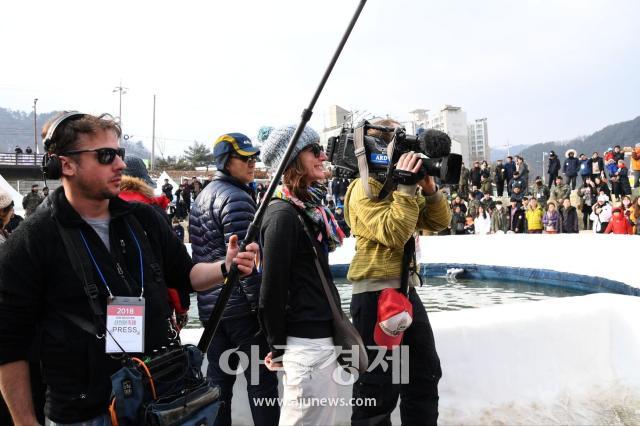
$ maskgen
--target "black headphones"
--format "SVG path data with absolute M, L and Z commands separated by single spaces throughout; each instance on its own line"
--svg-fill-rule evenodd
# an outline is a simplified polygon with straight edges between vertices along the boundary
M 61 124 L 67 120 L 76 117 L 82 116 L 86 115 L 77 111 L 71 111 L 65 113 L 53 121 L 49 127 L 48 131 L 43 141 L 45 152 L 42 161 L 41 167 L 45 181 L 48 179 L 59 179 L 62 175 L 62 166 L 58 155 L 48 153 L 49 149 L 56 130 Z

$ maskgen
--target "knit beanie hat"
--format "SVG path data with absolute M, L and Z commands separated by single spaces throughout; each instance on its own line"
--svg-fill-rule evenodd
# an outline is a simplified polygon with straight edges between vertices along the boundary
M 156 188 L 156 182 L 150 177 L 146 166 L 144 162 L 141 158 L 134 156 L 127 156 L 125 162 L 127 167 L 125 169 L 122 173 L 126 176 L 130 176 L 138 178 L 142 180 L 146 183 L 153 188 Z
M 296 129 L 297 125 L 290 125 L 273 129 L 264 143 L 261 150 L 261 156 L 262 160 L 271 171 L 275 171 L 278 167 L 283 158 L 287 148 L 288 144 Z M 318 133 L 310 127 L 306 126 L 297 143 L 287 164 L 287 168 L 295 159 L 304 148 L 320 141 Z
M 0 210 L 5 208 L 9 206 L 12 202 L 13 200 L 10 194 L 6 191 L 0 188 Z

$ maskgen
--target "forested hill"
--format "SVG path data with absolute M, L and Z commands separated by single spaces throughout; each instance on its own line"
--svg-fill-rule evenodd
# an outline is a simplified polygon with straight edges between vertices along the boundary
M 29 146 L 34 150 L 34 127 L 33 112 L 29 113 L 7 109 L 0 107 L 0 152 L 13 152 L 16 145 L 21 147 L 23 151 Z M 126 141 L 122 140 L 122 146 L 126 149 L 127 155 L 135 155 L 145 159 L 149 159 L 151 155 L 149 150 L 145 147 L 141 141 Z M 37 140 L 40 147 L 40 153 L 43 149 L 40 133 L 43 126 L 46 122 L 59 112 L 54 111 L 37 115 Z
M 538 175 L 542 176 L 542 169 L 541 165 L 543 152 L 555 151 L 562 162 L 565 157 L 565 152 L 572 147 L 578 154 L 585 153 L 589 158 L 593 152 L 597 151 L 602 155 L 605 150 L 616 145 L 623 147 L 633 147 L 636 143 L 640 143 L 640 116 L 632 120 L 618 123 L 607 126 L 600 130 L 588 136 L 572 139 L 574 140 L 559 142 L 548 142 L 531 145 L 521 150 L 520 154 L 524 157 L 530 168 L 532 178 Z M 547 156 L 545 156 L 545 166 L 547 163 Z
M 0 107 L 0 152 L 13 152 L 16 145 L 20 146 L 23 150 L 29 145 L 34 150 L 34 119 L 33 112 L 27 113 L 20 111 L 14 111 Z M 56 111 L 37 115 L 37 139 L 39 144 L 41 144 L 40 132 L 45 122 L 58 113 Z

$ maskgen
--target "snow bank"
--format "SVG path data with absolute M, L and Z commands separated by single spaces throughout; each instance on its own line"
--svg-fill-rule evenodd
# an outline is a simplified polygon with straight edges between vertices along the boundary
M 640 354 L 640 298 L 613 294 L 595 294 L 584 296 L 466 310 L 434 313 L 430 315 L 444 375 L 440 383 L 440 424 L 640 424 L 640 371 L 637 367 Z M 240 376 L 234 391 L 233 412 L 234 424 L 250 424 L 245 386 Z M 202 329 L 187 329 L 182 332 L 183 341 L 197 343 Z M 340 409 L 336 424 L 349 424 L 349 409 Z M 340 387 L 340 396 L 349 397 L 351 390 L 348 386 Z M 398 409 L 391 418 L 394 424 L 399 424 Z
M 640 386 L 640 371 L 637 367 L 640 354 L 640 298 L 613 294 L 596 294 L 586 296 L 554 299 L 540 302 L 505 305 L 432 314 L 431 319 L 444 373 L 440 386 L 442 424 L 604 424 L 629 423 L 630 417 L 640 422 Z

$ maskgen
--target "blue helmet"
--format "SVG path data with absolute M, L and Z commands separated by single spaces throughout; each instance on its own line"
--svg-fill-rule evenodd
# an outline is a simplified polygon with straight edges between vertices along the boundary
M 218 170 L 223 171 L 230 154 L 234 153 L 241 156 L 251 157 L 260 153 L 259 148 L 252 146 L 251 140 L 245 135 L 240 133 L 228 133 L 221 136 L 214 142 L 213 153 L 216 166 Z

